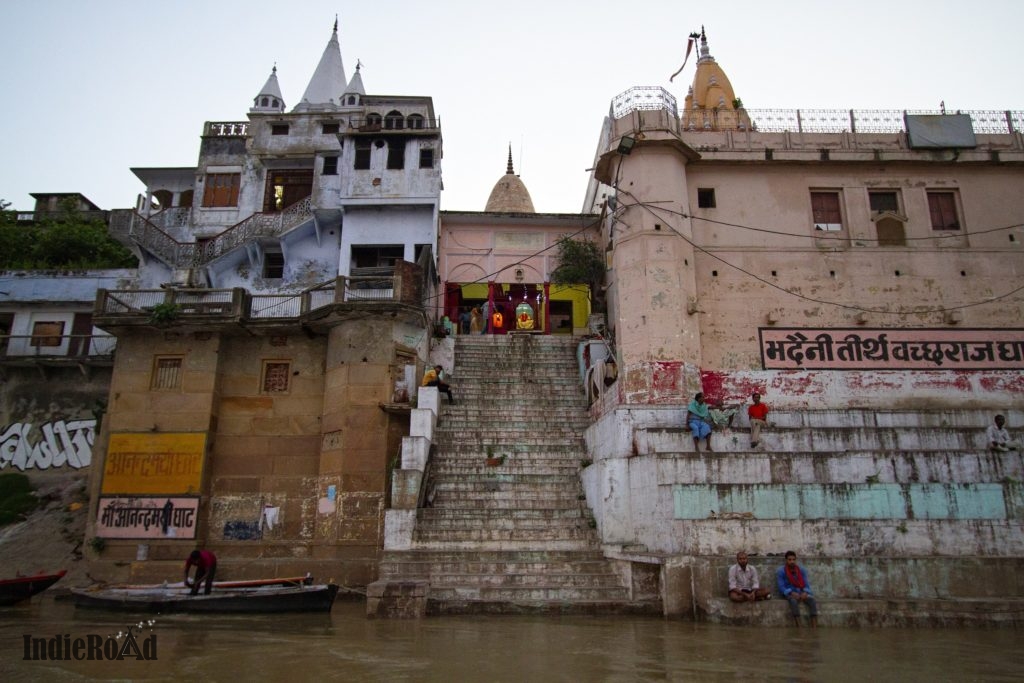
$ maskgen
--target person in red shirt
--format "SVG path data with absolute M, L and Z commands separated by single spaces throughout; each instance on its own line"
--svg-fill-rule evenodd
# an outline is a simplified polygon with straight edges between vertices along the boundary
M 760 432 L 761 428 L 767 425 L 766 419 L 769 411 L 768 405 L 760 402 L 761 395 L 757 392 L 752 393 L 753 404 L 748 407 L 748 415 L 751 428 L 751 447 L 756 447 L 760 439 Z
M 205 579 L 204 594 L 208 596 L 211 592 L 217 565 L 217 558 L 213 552 L 205 550 L 193 550 L 186 562 L 184 569 L 184 582 L 187 587 L 191 587 L 191 595 L 198 595 L 200 585 Z M 190 583 L 189 573 L 191 566 L 196 566 L 195 580 Z

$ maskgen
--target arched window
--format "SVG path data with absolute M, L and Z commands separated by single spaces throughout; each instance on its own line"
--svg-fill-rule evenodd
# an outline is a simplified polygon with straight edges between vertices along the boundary
M 347 104 L 351 106 L 356 104 L 356 97 L 352 95 L 349 95 L 347 99 Z
M 155 201 L 154 203 L 158 205 L 159 210 L 171 208 L 173 195 L 169 190 L 157 190 L 152 193 L 152 197 Z
M 372 113 L 367 115 L 366 120 L 366 126 L 373 126 L 380 127 L 382 123 L 382 117 L 378 114 Z
M 404 117 L 399 111 L 391 111 L 384 117 L 384 127 L 389 130 L 402 129 L 404 126 Z
M 407 124 L 410 129 L 424 129 L 424 117 L 419 114 L 410 114 L 407 119 Z
M 261 100 L 260 106 L 265 107 L 267 107 L 269 103 L 269 98 L 265 97 L 264 96 Z

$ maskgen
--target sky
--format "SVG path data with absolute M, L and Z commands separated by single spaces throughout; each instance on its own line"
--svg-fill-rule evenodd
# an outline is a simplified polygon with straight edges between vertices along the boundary
M 936 109 L 943 100 L 948 110 L 1023 110 L 1024 3 L 1018 0 L 934 1 L 927 4 L 897 0 L 696 3 L 677 0 L 649 0 L 643 3 L 561 0 L 498 3 L 464 0 L 361 2 L 334 0 L 219 0 L 159 2 L 147 0 L 0 0 L 1 129 L 0 196 L 16 209 L 32 209 L 31 192 L 80 192 L 104 209 L 132 207 L 143 188 L 130 167 L 194 167 L 204 121 L 242 121 L 274 64 L 288 109 L 298 102 L 330 37 L 335 15 L 339 16 L 341 53 L 349 79 L 359 59 L 367 94 L 431 96 L 443 129 L 443 210 L 480 211 L 505 168 L 510 143 L 515 165 L 539 212 L 580 212 L 603 118 L 614 95 L 636 85 L 666 87 L 682 103 L 694 72 L 695 55 L 672 84 L 668 78 L 683 62 L 687 35 L 705 26 L 711 51 L 748 109 Z

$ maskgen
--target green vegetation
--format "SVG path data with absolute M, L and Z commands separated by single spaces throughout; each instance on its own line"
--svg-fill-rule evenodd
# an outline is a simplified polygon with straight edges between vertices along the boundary
M 76 207 L 73 197 L 62 201 L 59 212 L 49 214 L 30 225 L 17 225 L 17 212 L 5 211 L 10 204 L 0 199 L 0 242 L 4 247 L 0 252 L 0 269 L 69 269 L 132 268 L 137 266 L 137 260 L 128 249 L 109 237 L 106 226 L 101 219 L 86 219 Z
M 20 473 L 8 473 L 0 475 L 0 526 L 6 525 L 22 519 L 38 506 L 38 500 L 27 476 Z
M 558 243 L 557 264 L 552 274 L 552 281 L 559 284 L 588 284 L 594 312 L 603 313 L 605 309 L 603 288 L 605 276 L 605 255 L 597 243 L 589 239 L 577 240 L 565 238 Z
M 180 312 L 180 306 L 176 304 L 167 302 L 163 302 L 152 307 L 149 319 L 152 324 L 159 326 L 167 325 L 173 322 L 178 316 Z

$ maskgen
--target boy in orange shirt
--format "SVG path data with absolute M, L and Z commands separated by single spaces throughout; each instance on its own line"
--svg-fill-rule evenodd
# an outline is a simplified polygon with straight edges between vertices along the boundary
M 769 409 L 767 405 L 760 402 L 760 395 L 757 391 L 752 394 L 753 404 L 748 407 L 748 415 L 751 427 L 751 447 L 756 447 L 759 442 L 761 428 L 767 425 L 766 419 Z

